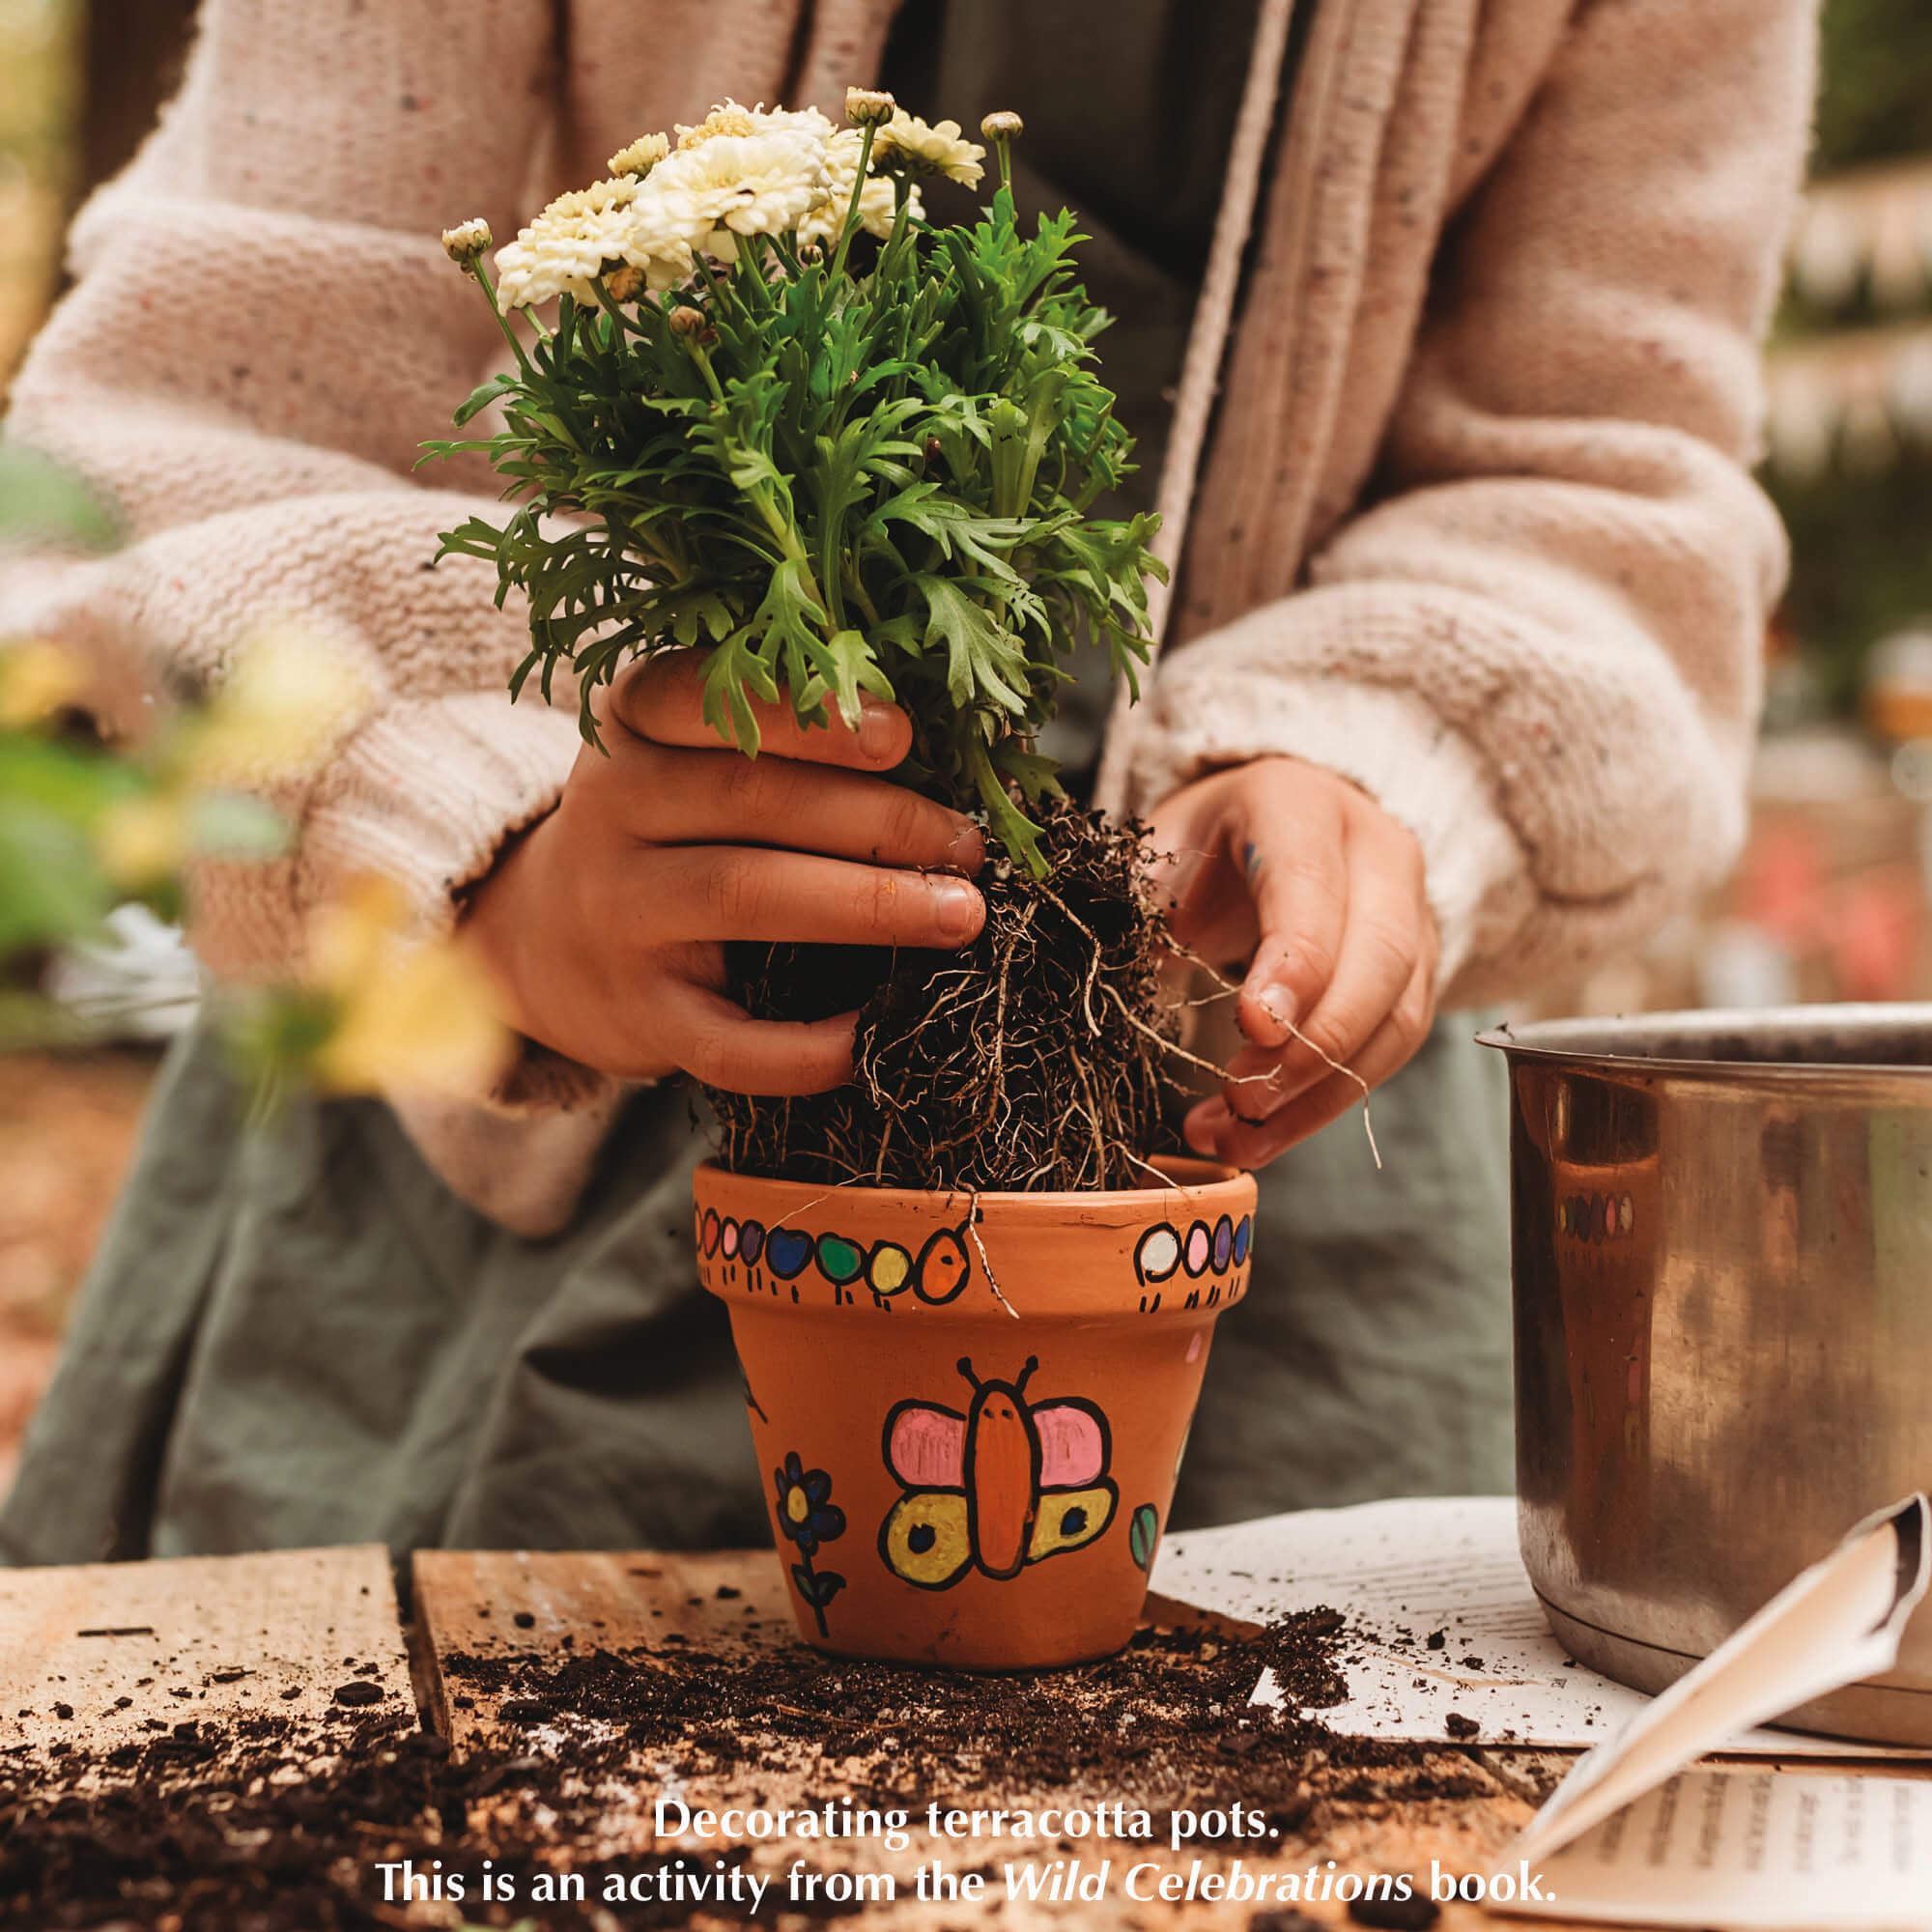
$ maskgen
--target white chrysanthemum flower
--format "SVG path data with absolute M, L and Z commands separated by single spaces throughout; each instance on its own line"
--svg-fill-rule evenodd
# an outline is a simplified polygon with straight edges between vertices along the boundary
M 848 122 L 858 128 L 882 125 L 891 119 L 898 106 L 891 92 L 848 86 L 845 99 L 845 109 Z
M 631 175 L 641 179 L 649 174 L 652 168 L 667 157 L 670 150 L 668 137 L 661 131 L 642 135 L 611 156 L 607 164 L 610 175 L 613 177 Z
M 694 263 L 681 225 L 671 220 L 640 180 L 628 174 L 558 196 L 497 256 L 499 298 L 506 307 L 534 306 L 567 292 L 585 304 L 596 302 L 595 283 L 611 268 L 626 265 L 641 270 L 653 290 L 671 286 L 693 270 Z
M 480 218 L 472 218 L 441 233 L 441 242 L 445 251 L 453 262 L 468 270 L 493 245 L 493 236 L 487 221 Z
M 648 186 L 662 205 L 668 224 L 695 248 L 727 262 L 737 259 L 736 238 L 792 230 L 824 196 L 829 177 L 825 143 L 809 128 L 791 128 L 746 135 L 720 133 L 678 151 L 654 170 Z
M 781 109 L 766 110 L 761 104 L 748 110 L 729 99 L 711 109 L 703 122 L 695 126 L 676 124 L 679 150 L 690 150 L 717 137 L 748 137 L 766 133 L 798 132 L 823 143 L 834 131 L 832 123 L 816 109 L 791 111 Z
M 855 127 L 836 133 L 826 147 L 827 185 L 825 195 L 800 219 L 796 230 L 802 242 L 837 243 L 848 211 L 863 146 L 863 135 Z M 891 178 L 869 177 L 860 198 L 860 219 L 865 231 L 880 239 L 890 234 L 895 212 L 895 187 Z M 923 219 L 923 210 L 916 185 L 910 192 L 909 216 Z
M 969 187 L 979 186 L 985 148 L 963 139 L 960 124 L 949 119 L 932 126 L 901 109 L 878 132 L 872 154 L 882 165 L 903 165 L 909 172 L 940 175 Z

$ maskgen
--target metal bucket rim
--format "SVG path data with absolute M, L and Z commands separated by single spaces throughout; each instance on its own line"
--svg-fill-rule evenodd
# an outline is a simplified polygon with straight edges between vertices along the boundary
M 1710 1009 L 1498 1024 L 1476 1035 L 1477 1043 L 1521 1058 L 1623 1075 L 1712 1077 L 1733 1081 L 1758 1075 L 1817 1081 L 1852 1078 L 1904 1082 L 1918 1088 L 1932 1082 L 1932 1003 L 1822 1004 L 1744 1009 Z M 1706 1041 L 1723 1033 L 1756 1035 L 1772 1042 L 1783 1034 L 1802 1043 L 1835 1034 L 1841 1049 L 1833 1054 L 1800 1051 L 1787 1058 L 1774 1054 L 1730 1056 L 1711 1052 Z M 1915 1031 L 1923 1037 L 1923 1061 L 1859 1057 L 1856 1051 L 1861 1037 L 1890 1038 Z

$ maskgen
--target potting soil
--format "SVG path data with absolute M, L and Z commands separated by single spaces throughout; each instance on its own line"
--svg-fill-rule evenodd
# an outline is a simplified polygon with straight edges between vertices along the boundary
M 1246 1703 L 1262 1666 L 1270 1665 L 1293 1705 L 1337 1702 L 1349 1635 L 1335 1612 L 1310 1612 L 1245 1639 L 1203 1629 L 1142 1633 L 1119 1658 L 1065 1670 L 992 1678 L 848 1662 L 748 1638 L 603 1651 L 443 1657 L 443 1687 L 454 1712 L 484 1726 L 461 1753 L 365 1680 L 351 1680 L 321 1720 L 276 1715 L 151 1725 L 152 1737 L 106 1751 L 14 1745 L 0 1754 L 0 1922 L 24 1927 L 153 1926 L 167 1932 L 317 1932 L 404 1924 L 683 1925 L 697 1918 L 846 1917 L 858 1906 L 796 1902 L 773 1887 L 759 1911 L 668 1900 L 617 1906 L 599 1903 L 604 1872 L 651 1870 L 714 1885 L 747 1864 L 755 1847 L 722 1843 L 694 1859 L 648 1852 L 651 1800 L 665 1788 L 769 1791 L 789 1777 L 817 1802 L 901 1807 L 922 1818 L 930 1800 L 1128 1804 L 1151 1810 L 1164 1851 L 1178 1811 L 1196 1818 L 1236 1804 L 1262 1810 L 1279 1836 L 1266 1855 L 1293 1860 L 1352 1812 L 1499 1794 L 1473 1752 L 1337 1737 L 1313 1717 L 1281 1717 Z M 478 1902 L 474 1876 L 487 1859 L 529 1901 L 536 1873 L 565 1868 L 586 1875 L 586 1905 Z M 408 1861 L 414 1873 L 471 1873 L 465 1903 L 384 1904 L 376 1870 Z M 1206 1839 L 1186 1849 L 1211 1860 L 1231 1848 Z

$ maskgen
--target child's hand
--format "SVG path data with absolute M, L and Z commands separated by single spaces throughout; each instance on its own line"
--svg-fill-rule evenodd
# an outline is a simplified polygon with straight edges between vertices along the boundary
M 1362 1098 L 1363 1088 L 1293 1036 L 1288 1023 L 1372 1087 L 1399 1069 L 1421 1044 L 1433 1021 L 1437 940 L 1424 887 L 1422 852 L 1413 835 L 1347 779 L 1298 759 L 1276 756 L 1215 773 L 1182 788 L 1153 812 L 1153 846 L 1176 857 L 1173 872 L 1154 889 L 1175 903 L 1169 922 L 1177 940 L 1216 966 L 1246 962 L 1236 1017 L 1249 1043 L 1235 1059 L 1220 1093 L 1190 1110 L 1183 1131 L 1196 1151 L 1236 1165 L 1259 1168 Z
M 835 718 L 829 728 L 801 728 L 786 706 L 757 706 L 763 748 L 754 760 L 724 745 L 701 715 L 698 654 L 678 652 L 655 658 L 619 677 L 600 710 L 608 754 L 585 746 L 555 810 L 515 843 L 472 895 L 467 924 L 509 1003 L 509 1021 L 527 1037 L 598 1070 L 638 1079 L 683 1070 L 710 1085 L 754 1094 L 807 1094 L 834 1088 L 851 1076 L 852 1014 L 811 1024 L 755 1022 L 724 995 L 725 940 L 784 941 L 952 949 L 974 938 L 984 920 L 983 900 L 966 879 L 983 861 L 982 836 L 972 820 L 885 780 L 910 750 L 911 724 L 897 707 L 870 703 L 856 735 Z

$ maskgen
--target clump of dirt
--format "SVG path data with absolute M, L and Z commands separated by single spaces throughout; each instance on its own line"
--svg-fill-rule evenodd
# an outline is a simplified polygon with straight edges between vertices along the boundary
M 990 861 L 978 881 L 988 911 L 979 938 L 953 953 L 794 946 L 733 949 L 733 993 L 757 1019 L 809 1021 L 858 1008 L 855 1083 L 826 1094 L 777 1100 L 706 1090 L 719 1123 L 720 1158 L 733 1171 L 805 1181 L 966 1191 L 1033 1191 L 1135 1187 L 1147 1181 L 1146 1154 L 1166 1144 L 1161 1117 L 1174 1084 L 1174 1022 L 1159 997 L 1165 925 L 1142 881 L 1145 829 L 1062 805 L 1047 816 L 1041 846 L 1053 868 L 1042 883 L 1003 858 Z
M 1240 1804 L 1267 1814 L 1270 1855 L 1318 1841 L 1333 1822 L 1361 1808 L 1493 1792 L 1486 1774 L 1462 1752 L 1334 1736 L 1316 1718 L 1271 1713 L 1246 1703 L 1264 1663 L 1272 1667 L 1291 1707 L 1335 1701 L 1343 1619 L 1314 1611 L 1247 1637 L 1209 1628 L 1142 1632 L 1120 1657 L 1066 1670 L 999 1676 L 954 1676 L 727 1638 L 609 1651 L 443 1657 L 444 1685 L 453 1707 L 497 1716 L 486 1742 L 458 1754 L 407 1715 L 333 1705 L 321 1720 L 275 1716 L 204 1721 L 108 1752 L 0 1753 L 0 1921 L 24 1928 L 130 1925 L 187 1932 L 358 1932 L 429 1920 L 382 1900 L 379 1862 L 473 1875 L 459 1917 L 468 1924 L 669 1927 L 705 1917 L 703 1903 L 600 1904 L 605 1872 L 724 1872 L 745 1864 L 753 1846 L 720 1844 L 701 1861 L 643 1852 L 653 1796 L 672 1778 L 763 1791 L 777 1770 L 799 1774 L 813 1801 L 907 1809 L 919 1821 L 932 1800 L 1024 1804 L 1033 1794 L 1148 1809 L 1164 1847 L 1175 1812 Z M 586 1876 L 586 1905 L 531 1905 L 532 1875 L 563 1867 Z M 517 1904 L 478 1901 L 473 1879 L 485 1858 L 517 1880 Z M 844 1917 L 857 1906 L 782 1900 L 774 1887 L 763 1912 Z

